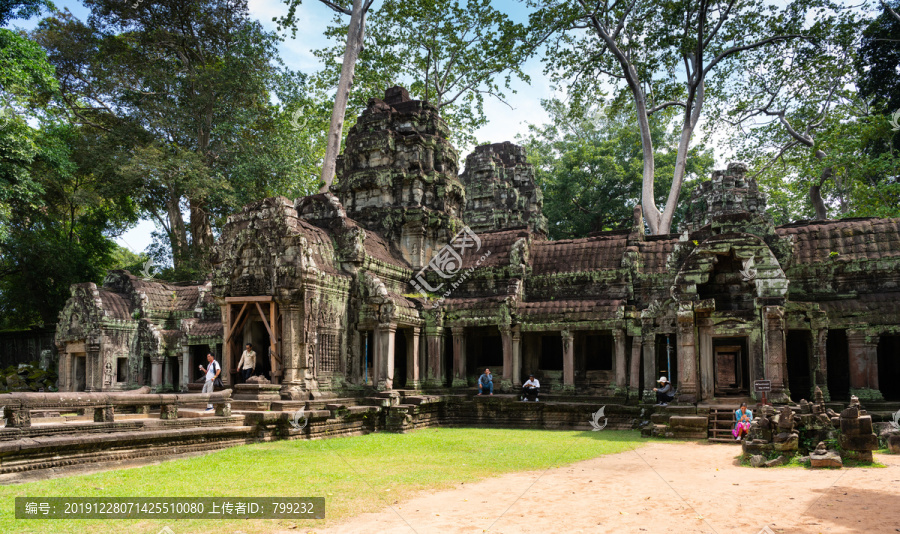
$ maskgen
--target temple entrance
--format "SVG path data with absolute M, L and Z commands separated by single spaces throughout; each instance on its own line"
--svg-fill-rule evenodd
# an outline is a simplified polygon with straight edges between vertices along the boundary
M 810 347 L 811 339 L 809 331 L 801 330 L 789 330 L 786 337 L 786 351 L 788 378 L 788 384 L 791 394 L 791 400 L 796 401 L 806 398 L 810 398 L 812 389 L 810 363 Z
M 256 353 L 256 365 L 254 375 L 262 375 L 271 381 L 271 365 L 269 356 L 270 346 L 270 337 L 266 327 L 261 320 L 255 320 L 250 323 L 249 336 L 249 341 L 245 341 L 239 352 L 235 353 L 234 363 L 231 365 L 236 366 L 240 360 L 241 355 L 246 348 L 246 342 L 252 343 L 252 348 Z
M 676 335 L 672 334 L 657 334 L 656 339 L 656 375 L 654 379 L 664 376 L 677 388 L 678 382 L 678 371 L 677 342 Z M 656 385 L 649 387 L 658 387 Z
M 882 335 L 880 338 L 877 352 L 879 376 L 879 388 L 886 401 L 896 401 L 900 400 L 900 335 Z
M 234 384 L 239 376 L 231 374 L 236 368 L 247 343 L 252 343 L 253 349 L 257 353 L 255 374 L 265 376 L 274 383 L 279 383 L 282 375 L 279 351 L 280 345 L 279 341 L 281 316 L 279 308 L 270 296 L 250 296 L 246 297 L 226 297 L 226 314 L 223 373 L 227 379 L 226 384 Z
M 73 358 L 72 373 L 72 391 L 85 391 L 86 387 L 86 355 L 83 353 L 74 353 L 69 356 Z
M 360 342 L 361 364 L 362 368 L 360 373 L 360 377 L 364 385 L 373 385 L 374 361 L 374 332 L 370 330 L 360 331 Z
M 451 386 L 453 381 L 453 347 L 452 328 L 444 328 L 444 334 L 442 337 L 442 347 L 443 361 L 444 385 Z
M 466 329 L 466 347 L 467 369 L 476 371 L 479 376 L 486 368 L 490 368 L 493 374 L 498 376 L 502 375 L 503 356 L 502 341 L 498 327 L 473 327 Z
M 714 374 L 714 395 L 718 397 L 732 395 L 745 395 L 749 393 L 749 373 L 747 340 L 744 336 L 739 338 L 713 338 Z
M 829 330 L 827 334 L 826 350 L 827 372 L 827 384 L 831 400 L 849 400 L 850 383 L 849 378 L 850 374 L 848 344 L 846 330 Z
M 406 387 L 408 367 L 407 357 L 408 345 L 405 329 L 398 328 L 395 333 L 394 348 L 394 364 L 393 387 L 395 389 Z

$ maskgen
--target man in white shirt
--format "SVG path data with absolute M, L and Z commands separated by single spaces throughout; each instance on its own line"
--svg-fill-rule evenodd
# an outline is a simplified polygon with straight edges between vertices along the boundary
M 201 364 L 198 368 L 206 374 L 206 380 L 201 393 L 212 393 L 214 390 L 214 381 L 219 376 L 221 369 L 211 353 L 207 354 L 208 365 L 205 369 Z M 206 411 L 209 411 L 213 409 L 213 404 L 208 403 Z
M 527 402 L 530 397 L 535 403 L 539 401 L 538 397 L 540 388 L 540 384 L 533 374 L 531 374 L 528 379 L 523 385 L 523 400 Z
M 252 345 L 247 342 L 245 351 L 243 351 L 241 358 L 238 363 L 237 368 L 240 370 L 243 382 L 246 382 L 252 375 L 255 369 L 256 359 L 256 353 L 252 349 Z

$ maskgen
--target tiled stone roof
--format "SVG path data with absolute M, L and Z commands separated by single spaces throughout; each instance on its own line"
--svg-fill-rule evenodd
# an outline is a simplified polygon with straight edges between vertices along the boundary
M 799 223 L 776 228 L 776 233 L 781 236 L 789 236 L 793 238 L 793 262 L 798 263 L 812 263 L 823 262 L 831 259 L 858 260 L 862 259 L 875 260 L 882 258 L 900 256 L 900 219 L 885 219 L 867 218 L 865 219 L 847 219 L 835 221 L 820 221 L 809 223 Z
M 597 236 L 579 239 L 535 242 L 532 247 L 532 264 L 534 274 L 546 274 L 558 272 L 579 272 L 617 269 L 621 267 L 622 257 L 625 248 L 628 235 L 628 231 L 619 231 Z

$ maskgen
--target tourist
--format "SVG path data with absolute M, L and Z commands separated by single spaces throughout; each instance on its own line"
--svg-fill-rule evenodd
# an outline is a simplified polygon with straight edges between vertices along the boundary
M 212 393 L 214 390 L 214 380 L 220 376 L 221 369 L 211 353 L 207 354 L 208 365 L 205 369 L 202 365 L 199 366 L 200 370 L 204 372 L 206 376 L 206 380 L 201 393 Z M 213 409 L 213 405 L 209 401 L 206 410 L 206 411 L 210 411 Z
M 667 406 L 674 398 L 674 392 L 671 384 L 664 375 L 657 380 L 661 384 L 661 388 L 652 388 L 656 395 L 657 402 L 656 406 Z
M 493 387 L 492 378 L 491 374 L 490 369 L 485 369 L 484 373 L 480 376 L 478 380 L 479 396 L 482 395 L 483 391 L 486 390 L 488 391 L 489 395 L 493 395 Z
M 750 426 L 753 416 L 752 412 L 747 407 L 746 403 L 741 403 L 740 408 L 735 411 L 735 426 L 732 433 L 737 441 L 740 441 L 744 436 L 749 434 Z
M 529 378 L 523 385 L 523 401 L 527 402 L 530 399 L 535 402 L 539 401 L 538 396 L 539 394 L 540 384 L 533 374 L 529 374 Z
M 255 370 L 256 360 L 256 353 L 252 349 L 252 345 L 247 342 L 245 351 L 243 351 L 240 361 L 238 363 L 238 368 L 240 371 L 242 377 L 242 381 L 245 382 L 252 376 Z

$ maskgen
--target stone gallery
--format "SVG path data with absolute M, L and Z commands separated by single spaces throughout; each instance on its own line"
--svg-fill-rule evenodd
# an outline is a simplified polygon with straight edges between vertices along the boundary
M 247 342 L 257 353 L 257 372 L 279 385 L 282 400 L 352 397 L 366 390 L 471 390 L 479 373 L 490 367 L 501 391 L 519 387 L 530 372 L 539 377 L 544 390 L 618 399 L 622 403 L 648 399 L 660 375 L 675 383 L 678 402 L 692 403 L 751 396 L 754 380 L 771 380 L 770 401 L 800 401 L 819 388 L 825 400 L 900 400 L 900 220 L 874 218 L 803 222 L 775 227 L 765 213 L 765 198 L 743 164 L 731 164 L 695 189 L 680 234 L 648 236 L 638 207 L 630 229 L 600 232 L 581 239 L 548 241 L 541 194 L 522 148 L 509 143 L 480 146 L 466 158 L 463 173 L 446 125 L 431 104 L 410 99 L 405 89 L 394 87 L 381 99 L 372 99 L 349 133 L 331 192 L 292 200 L 281 197 L 259 200 L 229 217 L 214 250 L 212 278 L 204 285 L 176 286 L 112 271 L 102 286 L 76 284 L 57 328 L 60 390 L 102 392 L 150 386 L 158 391 L 187 389 L 198 378 L 197 365 L 210 351 L 222 362 L 226 387 L 239 380 L 235 367 Z

